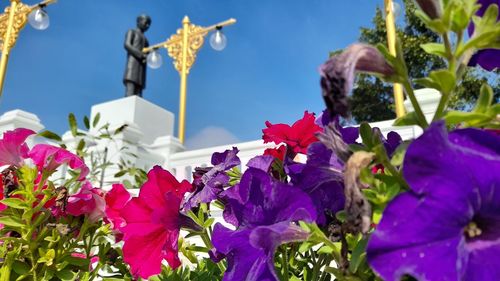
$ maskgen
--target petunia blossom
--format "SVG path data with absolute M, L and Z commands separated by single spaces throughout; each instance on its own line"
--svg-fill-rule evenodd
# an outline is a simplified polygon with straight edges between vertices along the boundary
M 36 144 L 31 150 L 28 155 L 33 161 L 40 171 L 44 170 L 50 173 L 54 172 L 59 166 L 64 164 L 68 164 L 71 169 L 81 170 L 80 172 L 78 180 L 83 181 L 89 172 L 89 170 L 82 159 L 70 152 L 64 149 L 50 145 L 44 144 Z
M 317 214 L 317 224 L 326 224 L 326 219 L 325 212 L 329 211 L 332 215 L 343 209 L 345 201 L 344 190 L 343 172 L 344 168 L 344 162 L 338 158 L 335 153 L 320 142 L 316 142 L 309 146 L 307 157 L 307 161 L 305 164 L 297 163 L 292 164 L 294 167 L 288 167 L 288 173 L 291 179 L 291 183 L 303 191 L 310 196 L 315 206 Z
M 0 141 L 0 166 L 9 165 L 13 165 L 18 167 L 22 165 L 24 159 L 28 157 L 29 148 L 25 142 L 27 138 L 35 133 L 34 131 L 27 129 L 19 128 L 12 131 L 8 131 L 4 132 L 3 137 Z
M 171 173 L 157 166 L 148 172 L 148 179 L 141 188 L 138 197 L 134 197 L 126 204 L 121 214 L 127 224 L 121 229 L 124 234 L 124 245 L 123 249 L 124 261 L 130 265 L 132 274 L 137 277 L 146 278 L 160 273 L 162 260 L 166 259 L 169 265 L 174 269 L 181 265 L 178 255 L 178 243 L 179 233 L 183 218 L 179 211 L 184 194 L 191 190 L 191 184 L 185 180 L 179 183 Z
M 111 190 L 106 193 L 104 197 L 106 203 L 105 210 L 106 219 L 111 225 L 113 230 L 120 231 L 126 224 L 125 219 L 121 215 L 121 211 L 126 204 L 131 198 L 130 194 L 125 188 L 122 184 L 113 184 Z M 118 236 L 121 238 L 121 235 Z
M 492 71 L 496 68 L 500 68 L 500 49 L 483 49 L 475 53 L 471 58 L 469 62 L 469 66 L 474 66 L 478 65 L 485 69 L 485 70 Z M 500 0 L 478 0 L 478 2 L 481 6 L 475 15 L 482 17 L 490 5 L 496 4 L 500 9 Z M 468 28 L 469 36 L 473 36 L 473 34 L 475 29 L 472 21 Z M 497 18 L 497 22 L 500 21 L 500 13 L 498 13 Z
M 235 231 L 225 227 L 219 223 L 215 225 L 212 241 L 218 253 L 226 256 L 228 264 L 223 280 L 227 281 L 234 280 L 278 280 L 274 267 L 274 253 L 279 245 L 288 242 L 306 240 L 309 234 L 292 222 L 302 220 L 310 222 L 316 219 L 316 213 L 311 200 L 307 195 L 299 189 L 274 180 L 264 171 L 250 167 L 245 171 L 239 184 L 225 191 L 228 201 L 226 208 L 231 208 L 234 215 L 238 222 L 238 227 Z
M 365 44 L 358 43 L 350 46 L 342 53 L 332 57 L 320 67 L 320 72 L 321 78 L 320 82 L 323 96 L 327 109 L 331 116 L 339 115 L 344 117 L 348 116 L 348 108 L 349 108 L 347 95 L 351 92 L 354 82 L 356 72 L 364 72 L 373 73 L 385 77 L 392 77 L 395 73 L 393 67 L 386 61 L 384 57 L 375 47 Z
M 199 168 L 195 169 L 193 184 L 196 189 L 191 196 L 187 199 L 183 209 L 188 210 L 199 205 L 201 203 L 208 203 L 218 198 L 218 194 L 222 192 L 224 187 L 229 184 L 229 176 L 227 176 L 225 172 L 241 164 L 241 162 L 237 155 L 239 151 L 235 146 L 230 150 L 226 150 L 221 153 L 217 152 L 213 153 L 211 161 L 213 167 L 209 168 Z
M 314 114 L 306 111 L 305 110 L 303 118 L 297 121 L 293 124 L 291 126 L 286 124 L 273 124 L 268 121 L 265 123 L 267 128 L 262 130 L 264 143 L 273 142 L 278 145 L 284 143 L 291 147 L 294 153 L 301 153 L 305 154 L 307 151 L 307 147 L 312 143 L 318 141 L 314 134 L 322 130 L 322 128 L 316 124 Z
M 66 208 L 67 213 L 73 215 L 73 216 L 88 215 L 90 221 L 95 222 L 104 217 L 106 204 L 104 198 L 104 194 L 101 189 L 97 188 L 93 188 L 90 182 L 85 182 L 80 189 L 76 194 L 72 195 L 68 198 L 68 202 Z
M 383 280 L 399 280 L 404 275 L 410 275 L 420 280 L 490 280 L 494 276 L 500 276 L 500 262 L 497 258 L 500 254 L 500 173 L 500 136 L 476 129 L 462 129 L 447 133 L 444 122 L 435 122 L 408 147 L 403 165 L 403 174 L 411 189 L 397 196 L 385 209 L 380 223 L 370 238 L 367 249 L 367 258 L 370 265 Z

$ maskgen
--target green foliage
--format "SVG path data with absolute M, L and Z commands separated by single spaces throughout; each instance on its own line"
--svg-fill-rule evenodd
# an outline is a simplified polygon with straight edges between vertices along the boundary
M 444 59 L 448 56 L 440 36 L 426 26 L 422 19 L 425 15 L 417 11 L 413 0 L 404 0 L 405 8 L 405 15 L 403 25 L 397 28 L 397 33 L 402 45 L 403 54 L 408 70 L 408 74 L 411 79 L 417 79 L 413 87 L 431 87 L 440 90 L 451 91 L 450 87 L 457 86 L 450 73 L 434 73 L 434 78 L 422 79 L 420 78 L 428 76 L 432 71 L 446 67 L 446 63 Z M 388 84 L 377 78 L 362 73 L 357 79 L 351 98 L 352 115 L 355 120 L 369 122 L 394 119 L 393 90 L 392 85 Z M 488 80 L 492 83 L 494 91 L 494 100 L 498 102 L 500 98 L 500 79 L 493 80 L 492 75 L 479 68 L 466 70 L 460 83 L 455 90 L 455 95 L 451 97 L 448 106 L 457 109 L 467 109 L 477 99 L 481 85 Z M 374 45 L 381 44 L 387 45 L 387 36 L 384 16 L 381 9 L 377 9 L 373 22 L 373 28 L 361 28 L 360 41 Z M 473 11 L 473 7 L 465 6 L 458 6 L 454 12 L 449 12 L 451 18 L 447 22 L 457 28 L 463 26 L 464 13 L 469 16 Z M 446 85 L 440 85 L 440 79 L 443 74 L 447 79 Z M 415 120 L 411 123 L 405 121 L 405 124 L 416 124 Z

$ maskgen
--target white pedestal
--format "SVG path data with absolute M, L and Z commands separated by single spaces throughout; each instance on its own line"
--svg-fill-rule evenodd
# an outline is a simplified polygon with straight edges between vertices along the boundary
M 92 106 L 91 113 L 92 121 L 98 112 L 100 115 L 100 124 L 110 123 L 110 128 L 115 128 L 125 124 L 136 124 L 133 127 L 139 128 L 142 135 L 139 141 L 145 144 L 152 144 L 157 137 L 172 136 L 174 132 L 174 114 L 148 101 L 136 96 L 131 96 Z
M 438 104 L 441 97 L 441 93 L 435 89 L 429 88 L 419 89 L 414 91 L 417 100 L 428 122 L 431 122 L 434 115 L 437 109 Z M 413 105 L 412 105 L 410 100 L 406 99 L 404 102 L 404 105 L 408 113 L 414 111 Z

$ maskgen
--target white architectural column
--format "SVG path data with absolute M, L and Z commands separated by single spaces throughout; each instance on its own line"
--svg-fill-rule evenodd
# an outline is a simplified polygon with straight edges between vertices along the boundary
M 0 116 L 0 137 L 5 131 L 12 130 L 19 128 L 23 128 L 30 129 L 36 132 L 38 132 L 44 129 L 44 125 L 42 125 L 39 118 L 35 114 L 27 112 L 22 110 L 17 109 L 15 110 L 9 111 Z M 27 141 L 28 144 L 31 148 L 37 141 L 33 138 L 29 138 Z

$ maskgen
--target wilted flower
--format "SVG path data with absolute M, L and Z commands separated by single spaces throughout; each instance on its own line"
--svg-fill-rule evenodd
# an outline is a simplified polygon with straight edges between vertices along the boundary
M 29 148 L 25 142 L 27 138 L 31 135 L 35 134 L 35 132 L 31 130 L 22 128 L 19 128 L 12 131 L 8 131 L 4 132 L 3 137 L 0 141 L 0 166 L 7 165 L 22 166 L 24 159 L 28 157 Z
M 243 175 L 239 184 L 225 191 L 228 201 L 226 208 L 230 207 L 238 222 L 239 227 L 235 230 L 228 229 L 220 224 L 216 224 L 213 232 L 212 241 L 218 252 L 226 255 L 228 264 L 223 280 L 245 280 L 249 281 L 256 280 L 279 280 L 274 270 L 274 252 L 279 245 L 288 242 L 306 240 L 309 234 L 293 223 L 298 220 L 313 221 L 316 217 L 316 213 L 310 198 L 299 189 L 274 180 L 264 171 L 249 167 Z
M 441 17 L 442 13 L 441 0 L 415 0 L 419 6 L 422 11 L 431 19 L 436 19 Z
M 500 252 L 500 173 L 500 136 L 476 129 L 463 129 L 447 133 L 444 122 L 438 122 L 431 125 L 422 136 L 409 145 L 403 165 L 403 174 L 411 189 L 397 196 L 385 209 L 380 223 L 372 235 L 367 248 L 367 256 L 369 264 L 384 280 L 399 280 L 403 275 L 408 274 L 420 280 L 490 280 L 494 276 L 500 276 L 500 263 L 497 257 Z
M 365 72 L 377 74 L 386 77 L 392 76 L 395 72 L 392 66 L 388 64 L 384 57 L 375 47 L 365 44 L 358 43 L 350 46 L 342 53 L 332 57 L 320 67 L 321 82 L 322 94 L 327 108 L 331 116 L 340 115 L 344 117 L 348 116 L 348 102 L 347 95 L 351 92 L 354 82 L 355 76 L 355 72 Z
M 31 150 L 28 154 L 40 171 L 44 170 L 50 173 L 55 171 L 59 166 L 64 164 L 68 164 L 70 168 L 80 170 L 80 174 L 78 180 L 83 181 L 89 172 L 89 170 L 82 159 L 70 152 L 64 149 L 57 147 L 45 144 L 36 144 Z
M 307 147 L 312 143 L 317 141 L 315 134 L 316 132 L 321 131 L 321 127 L 316 124 L 314 114 L 306 112 L 305 110 L 303 118 L 297 121 L 291 126 L 284 124 L 272 124 L 268 121 L 265 122 L 267 128 L 262 130 L 264 143 L 273 142 L 278 145 L 284 143 L 291 147 L 294 153 L 301 153 L 305 154 L 307 151 Z
M 473 55 L 469 62 L 469 66 L 474 66 L 479 65 L 486 70 L 491 71 L 496 68 L 500 68 L 500 49 L 484 49 L 480 50 Z M 479 16 L 483 16 L 486 11 L 490 5 L 496 4 L 500 9 L 500 0 L 478 0 L 478 2 L 481 6 L 476 15 Z M 474 25 L 475 24 L 471 23 L 468 28 L 469 36 L 472 36 L 474 32 Z M 500 13 L 498 13 L 497 22 L 500 21 Z
M 131 199 L 122 210 L 121 215 L 125 220 L 126 224 L 122 229 L 125 243 L 123 249 L 124 261 L 130 264 L 132 275 L 144 278 L 161 273 L 161 260 L 166 259 L 169 265 L 174 269 L 181 265 L 178 255 L 178 237 L 183 218 L 179 211 L 184 194 L 191 190 L 191 184 L 185 180 L 179 183 L 172 174 L 156 165 L 147 175 L 148 179 L 141 188 L 139 196 Z

